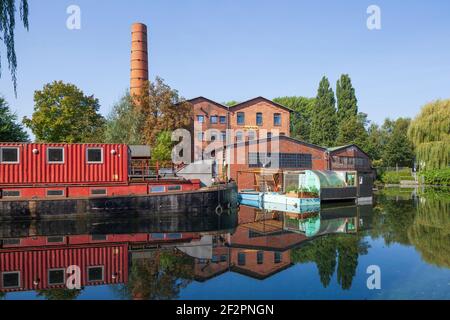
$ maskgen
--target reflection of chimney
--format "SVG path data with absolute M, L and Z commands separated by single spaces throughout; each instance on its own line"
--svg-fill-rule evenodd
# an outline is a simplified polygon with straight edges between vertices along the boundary
M 147 33 L 147 25 L 140 23 L 136 23 L 132 25 L 132 34 L 131 57 L 131 65 L 130 88 L 130 92 L 131 96 L 138 95 L 140 94 L 145 81 L 148 81 L 149 77 L 148 66 L 148 56 Z

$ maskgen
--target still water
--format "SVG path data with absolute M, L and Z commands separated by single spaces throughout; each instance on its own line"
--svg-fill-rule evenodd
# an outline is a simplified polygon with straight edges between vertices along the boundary
M 346 203 L 324 205 L 320 211 L 298 215 L 280 212 L 267 212 L 244 206 L 218 217 L 215 213 L 204 213 L 196 216 L 174 215 L 153 215 L 125 220 L 110 218 L 92 217 L 88 219 L 29 222 L 0 223 L 1 246 L 0 251 L 0 299 L 440 299 L 450 299 L 450 193 L 448 189 L 385 189 L 377 194 L 373 205 L 358 206 Z M 379 271 L 379 289 L 369 289 L 367 284 L 374 267 Z M 67 285 L 79 285 L 82 289 L 68 290 Z

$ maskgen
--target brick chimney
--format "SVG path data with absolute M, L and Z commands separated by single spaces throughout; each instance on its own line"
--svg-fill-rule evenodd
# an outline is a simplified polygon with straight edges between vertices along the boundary
M 133 23 L 131 30 L 132 37 L 131 52 L 131 64 L 130 87 L 130 92 L 131 96 L 138 95 L 141 93 L 141 90 L 145 81 L 149 80 L 148 61 L 148 55 L 147 32 L 147 25 L 140 23 Z

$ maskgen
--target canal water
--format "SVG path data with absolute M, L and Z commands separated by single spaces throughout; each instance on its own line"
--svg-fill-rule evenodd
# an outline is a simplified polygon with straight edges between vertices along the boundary
M 219 215 L 214 212 L 207 212 L 194 216 L 157 214 L 129 220 L 95 217 L 72 220 L 9 222 L 0 223 L 0 237 L 3 243 L 0 249 L 1 299 L 298 299 L 450 299 L 450 189 L 408 189 L 390 188 L 376 193 L 374 204 L 358 206 L 347 203 L 327 204 L 318 212 L 309 212 L 301 216 L 282 212 L 267 212 L 244 206 Z M 72 290 L 67 289 L 67 285 L 80 288 Z

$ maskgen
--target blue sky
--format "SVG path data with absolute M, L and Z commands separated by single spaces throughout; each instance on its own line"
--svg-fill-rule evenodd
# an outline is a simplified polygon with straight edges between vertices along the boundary
M 368 113 L 370 119 L 380 123 L 386 117 L 415 116 L 423 104 L 438 98 L 450 98 L 450 1 L 350 0 L 281 1 L 255 0 L 137 0 L 124 1 L 88 0 L 30 0 L 30 29 L 28 33 L 20 25 L 16 29 L 16 48 L 18 56 L 18 98 L 14 98 L 11 81 L 4 57 L 5 48 L 1 47 L 3 68 L 0 90 L 20 117 L 32 115 L 34 90 L 41 89 L 45 83 L 57 80 L 74 83 L 87 94 L 93 94 L 100 100 L 102 114 L 107 114 L 129 85 L 130 25 L 137 21 L 146 23 L 149 27 L 150 73 L 153 79 L 157 74 L 187 99 L 201 95 L 221 102 L 231 100 L 241 101 L 260 95 L 269 98 L 288 95 L 315 96 L 318 84 L 323 75 L 327 75 L 334 86 L 340 74 L 349 73 L 353 81 L 359 101 L 360 111 Z M 366 26 L 367 6 L 375 4 L 381 8 L 382 30 L 369 31 Z M 66 29 L 66 7 L 76 3 L 81 9 L 81 30 Z

